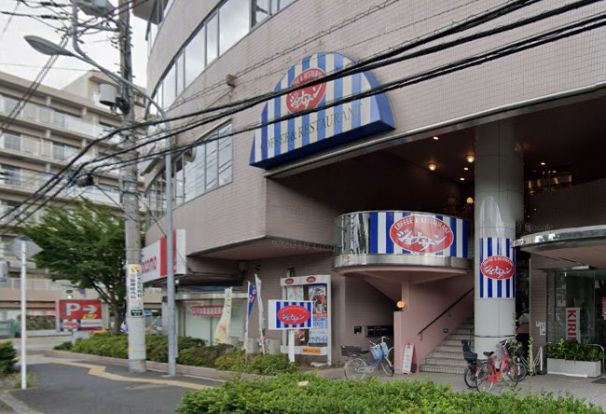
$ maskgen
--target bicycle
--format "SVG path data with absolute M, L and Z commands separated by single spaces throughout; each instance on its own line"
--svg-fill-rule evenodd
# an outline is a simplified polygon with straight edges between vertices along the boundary
M 499 366 L 496 366 L 497 354 L 493 351 L 483 353 L 488 359 L 480 365 L 477 371 L 476 378 L 476 386 L 478 391 L 482 392 L 487 391 L 491 391 L 496 384 L 502 379 L 509 383 L 513 387 L 517 386 L 519 375 L 518 370 L 518 366 L 511 358 L 507 350 L 505 343 L 507 341 L 500 341 L 497 346 L 500 354 L 501 354 Z
M 348 379 L 361 380 L 365 378 L 367 374 L 372 374 L 380 365 L 387 376 L 394 376 L 394 368 L 389 356 L 394 348 L 390 348 L 385 341 L 386 337 L 383 336 L 377 344 L 369 340 L 371 346 L 368 351 L 362 351 L 361 348 L 354 346 L 341 346 L 342 355 L 351 358 L 344 366 L 345 377 Z M 368 362 L 359 356 L 369 353 L 371 354 L 374 362 Z
M 463 340 L 461 341 L 463 348 L 463 355 L 468 365 L 465 370 L 464 375 L 464 382 L 468 388 L 477 388 L 477 379 L 478 367 L 483 363 L 487 361 L 483 360 L 478 360 L 477 353 L 472 352 L 468 340 Z

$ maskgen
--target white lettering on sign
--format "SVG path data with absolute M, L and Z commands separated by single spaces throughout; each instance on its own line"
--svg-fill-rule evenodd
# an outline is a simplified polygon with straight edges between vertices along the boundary
M 66 306 L 66 315 L 71 317 L 72 313 L 76 312 L 80 310 L 80 305 L 77 303 L 67 303 Z

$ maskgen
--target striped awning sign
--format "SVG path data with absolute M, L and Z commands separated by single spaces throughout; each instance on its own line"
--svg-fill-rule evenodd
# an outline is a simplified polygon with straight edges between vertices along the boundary
M 310 329 L 313 325 L 313 314 L 312 309 L 313 305 L 313 301 L 297 301 L 275 300 L 268 300 L 268 325 L 269 329 L 274 330 L 303 329 Z
M 507 238 L 490 237 L 480 238 L 479 298 L 515 298 L 515 250 L 512 244 L 512 240 Z
M 394 129 L 395 123 L 387 97 L 384 93 L 353 100 L 349 102 L 329 107 L 330 103 L 368 91 L 380 85 L 370 71 L 364 71 L 300 89 L 272 99 L 265 104 L 260 117 L 260 127 L 256 130 L 250 156 L 250 165 L 267 169 L 347 142 Z M 291 67 L 275 87 L 276 92 L 295 86 L 304 84 L 352 65 L 352 61 L 340 54 L 320 52 L 306 57 Z M 286 120 L 271 122 L 299 112 L 304 114 Z

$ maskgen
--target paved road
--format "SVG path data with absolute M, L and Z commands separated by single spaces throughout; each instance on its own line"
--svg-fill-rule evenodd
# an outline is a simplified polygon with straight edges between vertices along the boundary
M 37 381 L 33 389 L 14 391 L 11 395 L 28 406 L 32 411 L 20 410 L 15 411 L 31 414 L 155 414 L 173 413 L 181 401 L 184 393 L 195 388 L 220 385 L 220 382 L 187 377 L 172 377 L 173 383 L 180 386 L 166 384 L 169 380 L 159 373 L 149 372 L 143 375 L 131 375 L 126 368 L 93 364 L 86 366 L 76 366 L 59 363 L 43 363 L 30 366 L 30 371 L 36 375 Z

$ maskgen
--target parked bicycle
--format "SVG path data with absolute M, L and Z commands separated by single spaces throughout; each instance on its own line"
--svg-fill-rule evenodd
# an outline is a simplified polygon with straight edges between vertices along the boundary
M 517 385 L 519 377 L 518 366 L 510 356 L 506 346 L 506 341 L 502 341 L 497 344 L 498 355 L 493 351 L 483 353 L 488 359 L 479 365 L 476 374 L 476 382 L 478 391 L 490 391 L 502 380 L 512 387 Z M 500 360 L 497 367 L 497 359 Z
M 476 388 L 477 386 L 476 382 L 478 369 L 481 363 L 485 362 L 485 360 L 478 360 L 477 354 L 472 351 L 468 340 L 463 340 L 461 341 L 463 348 L 463 355 L 468 365 L 465 370 L 464 375 L 464 382 L 468 388 Z
M 369 340 L 371 346 L 368 351 L 364 351 L 360 348 L 355 346 L 341 346 L 342 355 L 348 357 L 352 358 L 345 364 L 344 369 L 346 378 L 360 380 L 364 379 L 367 375 L 371 374 L 380 366 L 387 376 L 394 376 L 394 368 L 390 356 L 393 350 L 385 341 L 386 337 L 383 336 L 377 344 Z M 360 356 L 369 353 L 372 355 L 373 361 L 369 362 Z

